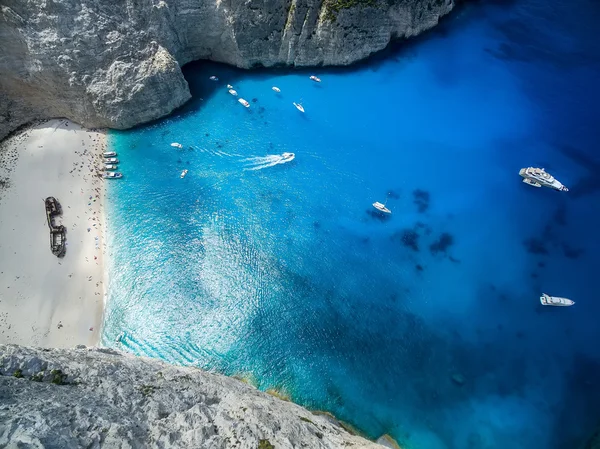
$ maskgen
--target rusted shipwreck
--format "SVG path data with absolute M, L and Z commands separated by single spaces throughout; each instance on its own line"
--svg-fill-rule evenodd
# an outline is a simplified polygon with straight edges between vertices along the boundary
M 47 221 L 50 231 L 50 246 L 52 253 L 58 257 L 63 257 L 66 250 L 66 228 L 62 225 L 54 225 L 54 217 L 61 214 L 62 212 L 59 202 L 53 197 L 49 197 L 45 199 L 45 206 Z

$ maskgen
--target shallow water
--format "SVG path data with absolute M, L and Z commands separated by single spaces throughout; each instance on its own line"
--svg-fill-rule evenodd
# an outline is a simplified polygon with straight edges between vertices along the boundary
M 600 157 L 593 151 L 600 140 L 598 71 L 600 64 L 597 29 L 600 6 L 589 1 L 551 2 L 516 0 L 503 5 L 481 2 L 463 8 L 428 36 L 351 69 L 320 71 L 321 85 L 308 80 L 309 72 L 246 72 L 211 63 L 192 63 L 184 69 L 195 98 L 167 119 L 131 131 L 111 133 L 111 147 L 118 152 L 124 179 L 112 182 L 108 191 L 109 295 L 103 332 L 103 344 L 171 361 L 253 378 L 261 389 L 278 388 L 308 407 L 328 410 L 373 437 L 390 432 L 405 448 L 426 449 L 576 447 L 600 420 L 600 359 L 597 297 L 594 281 L 599 265 Z M 517 170 L 530 165 L 544 167 L 571 189 L 568 193 L 532 188 L 521 183 Z M 572 308 L 543 308 L 538 299 L 541 292 L 570 297 L 578 303 Z M 393 213 L 388 219 L 375 214 L 370 203 L 384 200 Z M 252 105 L 246 110 L 226 90 L 228 82 Z M 294 161 L 279 164 L 282 152 L 295 152 Z M 304 104 L 305 115 L 294 109 L 293 101 Z M 180 141 L 182 150 L 169 146 Z M 121 344 L 114 341 L 124 331 Z

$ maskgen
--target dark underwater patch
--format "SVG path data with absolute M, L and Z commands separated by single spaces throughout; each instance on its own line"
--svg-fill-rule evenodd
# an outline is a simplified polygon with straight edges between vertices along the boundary
M 437 241 L 436 241 L 430 245 L 430 250 L 432 254 L 436 254 L 441 252 L 446 253 L 448 248 L 453 245 L 454 239 L 452 235 L 444 231 L 440 236 Z
M 409 248 L 417 252 L 419 251 L 419 244 L 418 246 L 419 234 L 412 229 L 406 229 L 399 233 L 399 237 L 404 246 Z
M 536 255 L 545 255 L 549 254 L 544 242 L 541 239 L 533 238 L 526 239 L 523 243 L 528 253 Z
M 566 257 L 570 259 L 578 259 L 581 255 L 585 253 L 585 250 L 580 248 L 574 248 L 563 242 L 562 246 L 563 252 L 565 256 Z
M 400 194 L 396 191 L 391 189 L 388 192 L 388 197 L 391 199 L 398 199 L 400 198 Z
M 427 211 L 429 207 L 430 203 L 430 193 L 427 191 L 419 189 L 413 190 L 413 201 L 417 208 L 419 213 L 423 213 Z

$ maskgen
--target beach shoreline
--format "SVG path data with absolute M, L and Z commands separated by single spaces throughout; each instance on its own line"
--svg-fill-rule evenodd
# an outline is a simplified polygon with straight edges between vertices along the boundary
M 0 143 L 0 343 L 47 347 L 72 347 L 78 345 L 95 346 L 99 344 L 105 300 L 104 245 L 104 183 L 97 170 L 102 161 L 102 152 L 106 150 L 106 134 L 104 130 L 88 130 L 64 118 L 32 123 Z M 51 253 L 43 200 L 50 196 L 56 197 L 62 208 L 62 215 L 55 218 L 57 223 L 66 227 L 66 255 L 59 259 Z

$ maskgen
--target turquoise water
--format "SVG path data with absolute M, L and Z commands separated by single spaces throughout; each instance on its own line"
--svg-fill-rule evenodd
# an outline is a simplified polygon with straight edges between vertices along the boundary
M 516 0 L 504 5 L 481 2 L 465 6 L 431 34 L 351 69 L 318 70 L 322 84 L 309 81 L 310 72 L 268 71 L 247 72 L 211 63 L 193 63 L 184 68 L 194 99 L 168 118 L 131 131 L 110 133 L 111 148 L 118 151 L 124 178 L 108 185 L 109 287 L 102 343 L 143 355 L 253 378 L 261 389 L 278 388 L 309 408 L 329 410 L 373 438 L 389 432 L 407 449 L 575 448 L 600 420 L 600 336 L 595 278 L 599 266 L 600 186 L 596 145 L 600 141 L 597 30 L 600 6 L 583 0 L 566 3 Z M 567 194 L 523 185 L 517 170 L 530 165 L 545 167 L 571 189 Z M 573 298 L 578 304 L 570 308 L 543 308 L 538 299 L 541 292 Z M 393 215 L 386 219 L 374 213 L 371 203 L 385 200 Z M 246 110 L 226 90 L 228 82 L 252 105 Z M 297 154 L 293 162 L 276 164 L 283 151 Z M 301 115 L 291 103 L 302 101 L 307 113 Z M 180 141 L 182 150 L 169 146 Z

